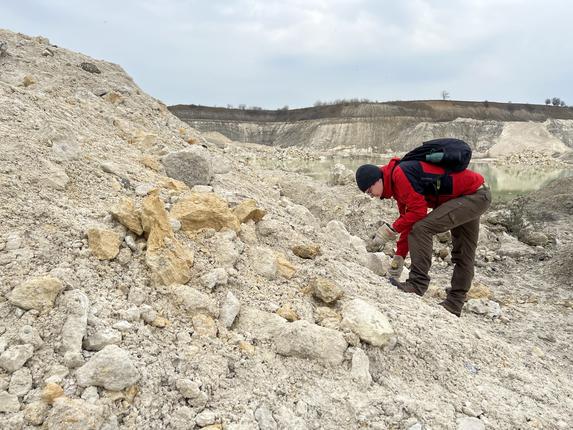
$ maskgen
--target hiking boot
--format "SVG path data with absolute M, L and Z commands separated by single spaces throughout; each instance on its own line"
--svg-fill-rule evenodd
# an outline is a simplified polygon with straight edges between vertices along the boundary
M 457 316 L 457 317 L 461 317 L 461 313 L 462 307 L 457 306 L 448 301 L 449 300 L 445 300 L 439 303 L 440 307 L 441 306 L 449 312 Z
M 419 296 L 423 296 L 423 293 L 420 293 L 419 290 L 407 282 L 401 282 L 397 280 L 394 278 L 390 277 L 389 280 L 390 283 L 395 286 L 400 290 L 406 293 L 411 293 L 415 294 Z

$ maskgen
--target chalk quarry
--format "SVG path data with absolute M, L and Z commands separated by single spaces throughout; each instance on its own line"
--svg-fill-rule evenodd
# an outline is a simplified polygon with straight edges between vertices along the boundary
M 258 168 L 246 161 L 265 151 L 285 151 L 201 134 L 170 113 L 164 104 L 141 91 L 121 67 L 52 45 L 47 39 L 0 30 L 0 397 L 0 429 L 206 429 L 210 430 L 337 429 L 569 429 L 573 424 L 573 402 L 571 246 L 573 242 L 571 180 L 540 190 L 538 196 L 495 207 L 483 217 L 475 281 L 461 319 L 437 306 L 451 275 L 449 235 L 436 237 L 431 289 L 424 298 L 407 296 L 390 285 L 385 276 L 390 255 L 366 252 L 364 240 L 379 223 L 396 216 L 396 207 L 360 193 L 351 180 L 352 172 L 335 168 L 328 183 L 284 171 Z

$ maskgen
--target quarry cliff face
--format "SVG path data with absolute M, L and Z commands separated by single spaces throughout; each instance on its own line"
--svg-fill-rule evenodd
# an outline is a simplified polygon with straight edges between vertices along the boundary
M 169 107 L 170 111 L 193 127 L 203 132 L 218 132 L 235 141 L 256 143 L 282 147 L 297 146 L 326 152 L 373 153 L 406 151 L 427 140 L 446 136 L 464 139 L 479 153 L 488 154 L 493 147 L 495 155 L 519 150 L 521 145 L 508 145 L 507 142 L 516 141 L 527 143 L 530 135 L 533 139 L 532 145 L 540 152 L 548 151 L 562 153 L 570 151 L 573 147 L 573 111 L 569 108 L 535 105 L 474 102 L 428 101 L 420 102 L 362 103 L 277 111 L 255 111 L 183 105 Z M 503 150 L 495 149 L 502 142 Z

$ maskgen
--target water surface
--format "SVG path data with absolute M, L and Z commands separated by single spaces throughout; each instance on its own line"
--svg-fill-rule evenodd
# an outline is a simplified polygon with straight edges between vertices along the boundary
M 561 177 L 573 176 L 573 167 L 548 166 L 501 165 L 489 160 L 476 159 L 470 165 L 471 169 L 483 175 L 489 185 L 496 200 L 508 200 L 538 189 L 549 181 Z M 271 168 L 279 168 L 283 170 L 304 174 L 320 180 L 326 181 L 333 166 L 339 163 L 354 171 L 362 164 L 386 164 L 390 158 L 375 158 L 369 157 L 353 158 L 341 157 L 339 158 L 328 158 L 317 160 L 290 159 L 286 160 L 265 160 L 259 159 L 254 162 L 262 167 Z

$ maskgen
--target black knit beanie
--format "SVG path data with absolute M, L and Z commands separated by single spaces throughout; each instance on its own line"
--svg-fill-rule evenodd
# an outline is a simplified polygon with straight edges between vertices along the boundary
M 356 182 L 359 188 L 362 192 L 366 192 L 367 189 L 371 187 L 374 183 L 380 179 L 382 179 L 382 175 L 379 167 L 375 165 L 366 164 L 359 167 L 356 172 Z

